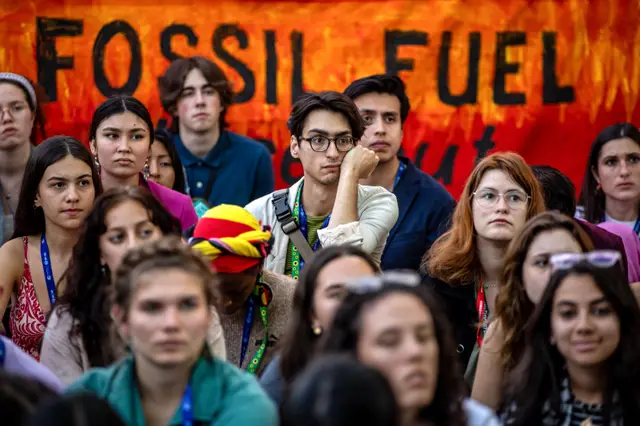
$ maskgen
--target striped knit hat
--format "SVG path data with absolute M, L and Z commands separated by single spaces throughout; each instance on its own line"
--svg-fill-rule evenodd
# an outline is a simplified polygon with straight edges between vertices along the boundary
M 263 227 L 251 213 L 242 207 L 223 204 L 208 210 L 199 220 L 194 228 L 193 235 L 189 240 L 189 245 L 210 259 L 212 266 L 216 272 L 225 273 L 238 273 L 246 270 L 260 263 L 269 254 L 272 238 L 269 226 Z

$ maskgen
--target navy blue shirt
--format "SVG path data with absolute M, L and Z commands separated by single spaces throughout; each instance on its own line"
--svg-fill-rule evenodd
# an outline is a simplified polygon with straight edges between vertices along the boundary
M 399 157 L 400 161 L 404 163 L 406 168 L 393 192 L 396 196 L 399 210 L 398 220 L 390 232 L 381 261 L 382 270 L 402 269 L 419 270 L 423 256 L 437 238 L 448 229 L 455 205 L 455 201 L 446 189 L 434 178 L 417 168 L 408 158 Z
M 186 172 L 189 195 L 194 199 L 206 199 L 208 206 L 212 207 L 222 204 L 229 204 L 243 206 L 256 199 L 274 191 L 274 173 L 270 153 L 262 144 L 244 136 L 228 131 L 222 131 L 218 142 L 205 158 L 200 158 L 191 153 L 184 145 L 178 133 L 174 136 L 173 141 Z M 207 194 L 208 187 L 212 190 Z

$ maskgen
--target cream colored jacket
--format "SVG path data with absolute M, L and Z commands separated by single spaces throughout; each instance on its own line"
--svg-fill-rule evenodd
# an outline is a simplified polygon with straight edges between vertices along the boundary
M 340 225 L 334 228 L 318 230 L 318 238 L 322 247 L 347 244 L 359 247 L 372 256 L 379 265 L 385 245 L 386 240 L 398 217 L 398 207 L 396 198 L 394 194 L 381 187 L 359 185 L 357 207 L 359 221 Z M 252 202 L 244 207 L 265 225 L 271 226 L 274 239 L 274 244 L 270 254 L 265 261 L 265 269 L 281 274 L 285 274 L 285 269 L 289 238 L 282 230 L 277 220 L 272 202 L 273 192 Z M 297 192 L 302 182 L 302 179 L 289 188 L 288 202 L 292 211 L 294 205 Z

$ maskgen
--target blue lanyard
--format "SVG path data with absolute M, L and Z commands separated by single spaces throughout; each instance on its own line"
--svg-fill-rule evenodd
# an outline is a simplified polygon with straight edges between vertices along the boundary
M 238 366 L 241 368 L 245 357 L 249 342 L 251 332 L 254 320 L 255 301 L 252 294 L 248 300 L 247 311 L 244 323 L 241 348 L 240 361 Z
M 0 339 L 0 368 L 4 367 L 6 355 L 6 347 L 4 341 L 5 340 Z
M 396 175 L 393 188 L 395 190 L 406 168 L 406 165 L 401 161 L 400 160 L 399 165 Z
M 635 233 L 640 236 L 640 216 L 636 221 L 636 222 L 633 228 Z
M 182 418 L 183 426 L 193 426 L 193 400 L 192 389 L 190 384 L 188 384 L 183 395 L 181 406 Z
M 46 239 L 44 231 L 41 237 L 41 257 L 48 294 L 51 306 L 52 308 L 57 298 L 55 283 L 52 270 L 48 245 Z
M 303 236 L 308 242 L 308 237 L 307 218 L 301 199 L 302 185 L 301 185 L 298 193 L 299 215 L 298 225 Z M 329 223 L 331 218 L 331 214 L 329 214 L 319 229 L 323 229 L 327 227 Z M 313 252 L 317 251 L 320 245 L 320 241 L 318 237 L 312 248 Z M 301 256 L 299 261 L 300 265 L 300 269 L 301 271 L 304 265 L 304 260 Z

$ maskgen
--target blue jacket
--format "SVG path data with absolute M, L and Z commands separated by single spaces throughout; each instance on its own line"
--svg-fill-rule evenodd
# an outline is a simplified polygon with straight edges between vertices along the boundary
M 206 197 L 209 208 L 222 204 L 230 204 L 244 206 L 250 202 L 274 191 L 275 181 L 272 161 L 269 151 L 261 144 L 247 137 L 226 130 L 221 132 L 218 142 L 205 158 L 199 158 L 194 155 L 185 147 L 178 133 L 174 136 L 173 141 L 186 172 L 188 191 L 191 197 L 195 199 Z
M 240 370 L 226 362 L 215 358 L 209 359 L 201 357 L 194 366 L 191 381 L 194 426 L 278 426 L 278 414 L 275 406 L 261 388 L 253 376 Z M 66 392 L 89 391 L 108 402 L 128 426 L 145 426 L 145 422 L 140 395 L 135 378 L 135 368 L 132 356 L 128 356 L 118 363 L 109 367 L 92 369 L 70 386 Z M 168 426 L 182 426 L 182 414 L 179 406 Z
M 407 167 L 394 191 L 398 202 L 399 214 L 397 222 L 390 232 L 382 258 L 381 265 L 383 270 L 402 269 L 419 270 L 422 258 L 433 243 L 449 226 L 451 216 L 455 206 L 455 200 L 441 184 L 432 177 L 419 169 L 408 159 L 404 157 L 398 157 Z

